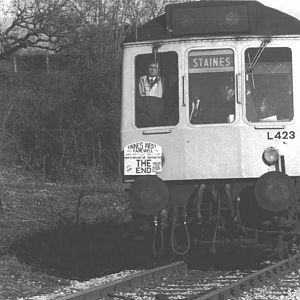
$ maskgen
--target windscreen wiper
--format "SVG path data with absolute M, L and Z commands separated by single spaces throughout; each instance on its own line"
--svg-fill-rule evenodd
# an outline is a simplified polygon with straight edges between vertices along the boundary
M 256 65 L 264 50 L 269 43 L 270 43 L 271 39 L 272 38 L 268 38 L 263 40 L 257 52 L 256 53 L 254 58 L 250 64 L 247 70 L 248 73 L 252 73 L 252 72 Z

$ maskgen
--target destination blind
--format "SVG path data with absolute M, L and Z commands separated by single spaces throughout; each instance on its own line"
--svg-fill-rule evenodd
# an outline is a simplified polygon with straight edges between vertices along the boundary
M 230 50 L 212 51 L 191 51 L 188 58 L 189 73 L 196 73 L 219 72 L 232 72 L 234 69 L 234 59 L 233 52 Z

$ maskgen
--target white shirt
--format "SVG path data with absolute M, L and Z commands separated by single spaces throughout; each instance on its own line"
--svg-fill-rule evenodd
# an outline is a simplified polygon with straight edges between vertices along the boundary
M 149 80 L 147 75 L 140 77 L 139 86 L 139 90 L 140 96 L 150 96 L 162 98 L 163 92 L 163 85 L 160 77 L 153 77 L 153 80 L 156 81 L 154 84 L 151 84 L 150 80 Z

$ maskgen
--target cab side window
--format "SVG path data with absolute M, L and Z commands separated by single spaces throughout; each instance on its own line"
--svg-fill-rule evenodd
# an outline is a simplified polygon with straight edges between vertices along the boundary
M 168 126 L 176 125 L 179 120 L 178 78 L 178 60 L 176 52 L 166 52 L 158 54 L 155 60 L 152 54 L 144 54 L 136 56 L 135 65 L 135 79 L 136 83 L 135 96 L 135 123 L 138 128 Z
M 291 49 L 283 47 L 277 48 L 267 47 L 258 55 L 260 48 L 250 48 L 245 51 L 246 79 L 246 117 L 249 122 L 269 122 L 288 121 L 292 120 L 294 114 L 293 107 L 292 67 L 292 56 Z M 253 63 L 255 57 L 258 57 L 257 62 Z

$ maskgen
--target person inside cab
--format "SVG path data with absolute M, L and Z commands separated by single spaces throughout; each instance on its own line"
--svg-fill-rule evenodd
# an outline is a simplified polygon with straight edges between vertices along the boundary
M 225 79 L 222 79 L 220 85 L 220 97 L 217 97 L 221 100 L 218 103 L 218 108 L 216 112 L 217 116 L 217 123 L 228 123 L 233 122 L 234 118 L 235 110 L 235 93 L 234 82 L 234 78 L 233 76 L 227 77 L 226 75 Z
M 193 124 L 199 124 L 204 123 L 203 117 L 202 114 L 203 109 L 201 105 L 200 107 L 201 100 L 199 95 L 200 94 L 195 91 L 192 91 L 191 94 L 191 98 L 190 105 L 191 103 L 190 112 L 190 122 Z
M 207 124 L 230 123 L 234 121 L 235 109 L 235 90 L 233 73 L 226 72 L 228 73 L 219 73 L 215 74 L 213 73 L 208 76 L 198 75 L 190 84 L 190 122 L 193 124 Z
M 154 60 L 149 63 L 148 62 L 147 70 L 147 74 L 141 77 L 139 81 L 139 92 L 141 97 L 145 97 L 149 96 L 156 97 L 162 99 L 163 95 L 163 84 L 161 78 L 159 74 L 159 68 L 157 63 Z
M 140 77 L 138 84 L 138 90 L 139 96 L 137 100 L 137 104 L 136 108 L 137 112 L 137 123 L 138 127 L 144 127 L 159 126 L 162 121 L 164 107 L 163 98 L 164 88 L 163 81 L 159 73 L 159 67 L 157 63 L 153 60 L 147 63 L 146 74 Z

